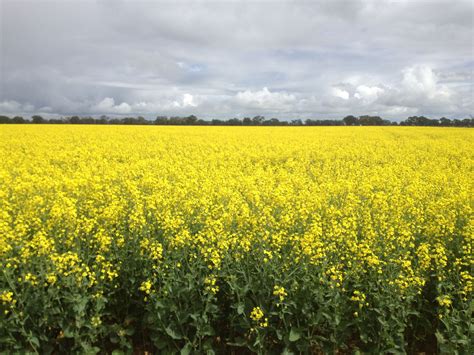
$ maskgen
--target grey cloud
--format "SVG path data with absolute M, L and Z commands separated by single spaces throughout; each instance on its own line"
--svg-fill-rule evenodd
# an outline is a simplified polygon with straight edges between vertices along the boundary
M 472 3 L 468 1 L 243 1 L 66 1 L 60 2 L 3 0 L 0 7 L 1 25 L 0 113 L 29 113 L 39 110 L 51 114 L 140 114 L 152 117 L 158 114 L 196 114 L 205 118 L 260 114 L 282 118 L 323 116 L 336 117 L 346 114 L 378 113 L 393 118 L 415 113 L 460 117 L 473 112 L 473 37 Z

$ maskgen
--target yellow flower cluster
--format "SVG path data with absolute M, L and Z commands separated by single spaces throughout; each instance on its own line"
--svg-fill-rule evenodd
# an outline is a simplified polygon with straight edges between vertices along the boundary
M 140 242 L 141 254 L 148 257 L 153 261 L 157 264 L 162 258 L 163 249 L 161 244 L 159 242 L 151 240 L 147 238 L 145 238 Z
M 452 302 L 449 296 L 440 296 L 436 298 L 440 306 L 445 307 L 450 307 L 452 304 Z
M 139 288 L 139 290 L 145 293 L 146 295 L 144 298 L 145 302 L 146 301 L 148 300 L 148 296 L 152 294 L 153 290 L 152 291 L 153 283 L 149 280 L 145 280 L 147 281 L 142 282 Z
M 263 328 L 268 327 L 268 318 L 264 317 L 264 313 L 260 307 L 254 307 L 251 312 L 250 315 L 250 319 L 254 321 L 258 326 Z
M 7 304 L 15 304 L 16 302 L 16 301 L 13 297 L 13 292 L 9 291 L 5 291 L 0 294 L 0 299 L 4 305 Z
M 204 281 L 206 291 L 210 292 L 211 294 L 215 294 L 219 291 L 219 287 L 220 286 L 216 285 L 217 281 L 217 278 L 214 276 L 208 276 L 210 277 L 206 277 Z
M 152 284 L 152 282 L 148 280 L 146 281 L 144 281 L 139 288 L 140 290 L 144 292 L 148 295 L 151 294 Z
M 280 302 L 283 302 L 286 296 L 288 295 L 284 287 L 283 287 L 276 285 L 275 284 L 273 294 L 274 296 L 278 296 Z
M 353 293 L 353 295 L 351 298 L 352 301 L 358 302 L 359 308 L 361 308 L 364 306 L 368 306 L 369 304 L 370 303 L 366 302 L 366 295 L 363 293 L 357 290 L 356 289 Z
M 93 327 L 97 327 L 101 325 L 102 323 L 101 319 L 99 318 L 101 317 L 95 316 L 91 318 L 91 324 Z
M 90 267 L 83 262 L 80 257 L 76 252 L 68 252 L 60 254 L 55 253 L 50 256 L 56 275 L 60 276 L 65 277 L 73 276 L 77 284 L 80 285 L 84 282 L 90 286 L 96 283 L 96 278 Z M 53 275 L 49 274 L 47 280 L 51 281 L 55 280 Z
M 170 270 L 187 267 L 186 259 L 201 262 L 209 276 L 201 286 L 211 294 L 218 293 L 217 279 L 224 268 L 242 262 L 253 262 L 262 273 L 277 270 L 282 275 L 295 264 L 316 273 L 321 285 L 335 292 L 346 292 L 347 298 L 364 305 L 370 288 L 350 288 L 370 280 L 381 288 L 386 286 L 402 297 L 419 294 L 433 274 L 438 282 L 450 283 L 450 296 L 471 299 L 473 287 L 474 245 L 472 198 L 473 182 L 472 178 L 474 130 L 453 128 L 355 127 L 149 127 L 141 126 L 3 125 L 0 129 L 0 252 L 0 267 L 5 271 L 0 288 L 10 291 L 12 282 L 21 284 L 21 288 L 58 287 L 67 281 L 94 292 L 114 286 L 134 257 L 141 263 L 136 272 L 142 272 L 140 290 L 149 296 L 155 283 Z M 257 306 L 250 318 L 262 327 L 269 323 Z M 272 293 L 279 302 L 291 297 L 283 287 L 276 285 Z M 448 307 L 451 298 L 439 298 L 440 305 Z M 9 300 L 9 293 L 2 293 L 2 301 Z
M 17 301 L 13 298 L 13 292 L 9 291 L 2 291 L 4 292 L 0 293 L 0 301 L 1 299 L 3 305 L 5 308 L 4 313 L 5 315 L 9 313 L 10 309 L 12 309 L 15 305 Z

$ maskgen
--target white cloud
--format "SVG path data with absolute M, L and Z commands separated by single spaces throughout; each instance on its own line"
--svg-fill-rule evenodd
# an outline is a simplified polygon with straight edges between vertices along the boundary
M 413 95 L 429 99 L 446 99 L 451 96 L 451 92 L 447 86 L 438 84 L 438 76 L 430 66 L 426 65 L 417 65 L 403 69 L 403 79 L 401 83 L 401 90 Z
M 333 95 L 340 98 L 344 100 L 348 100 L 350 96 L 349 92 L 348 92 L 345 90 L 338 88 L 333 88 Z
M 467 95 L 447 85 L 440 82 L 438 72 L 441 72 L 428 64 L 416 64 L 400 70 L 399 75 L 392 80 L 381 82 L 381 79 L 368 76 L 350 76 L 332 88 L 330 97 L 324 98 L 321 103 L 323 108 L 330 112 L 361 114 L 376 114 L 391 118 L 399 119 L 414 114 L 421 114 L 430 116 L 451 115 L 456 112 L 468 112 L 473 109 L 474 104 L 472 99 L 466 99 Z
M 197 105 L 194 100 L 194 99 L 193 95 L 187 93 L 183 95 L 182 104 L 185 107 L 189 106 L 194 107 L 198 106 Z
M 100 113 L 104 113 L 127 114 L 132 112 L 131 107 L 128 103 L 123 102 L 119 105 L 115 105 L 115 101 L 113 98 L 107 97 L 100 102 L 96 105 L 92 107 L 92 111 L 95 112 Z
M 180 101 L 175 100 L 174 102 L 173 100 L 173 106 L 177 108 L 181 108 L 196 107 L 198 106 L 195 100 L 194 96 L 188 93 L 185 93 Z M 164 106 L 166 107 L 167 105 L 165 104 Z
M 354 93 L 354 97 L 357 99 L 364 100 L 367 102 L 374 102 L 378 97 L 384 93 L 384 89 L 376 86 L 372 86 L 360 85 L 356 88 L 356 92 Z
M 118 105 L 115 104 L 115 98 L 107 97 L 98 103 L 90 106 L 86 103 L 79 104 L 84 111 L 93 114 L 115 114 L 119 115 L 130 114 L 181 114 L 182 110 L 198 108 L 198 103 L 196 98 L 193 94 L 185 93 L 181 95 L 180 99 L 171 99 L 168 97 L 158 97 L 154 100 L 150 101 L 139 101 L 132 103 L 123 102 Z
M 238 92 L 235 97 L 235 102 L 244 107 L 244 108 L 248 108 L 274 110 L 283 110 L 290 109 L 292 105 L 296 103 L 296 98 L 294 94 L 290 94 L 285 92 L 271 92 L 266 86 L 262 90 L 256 91 L 247 90 L 242 92 Z

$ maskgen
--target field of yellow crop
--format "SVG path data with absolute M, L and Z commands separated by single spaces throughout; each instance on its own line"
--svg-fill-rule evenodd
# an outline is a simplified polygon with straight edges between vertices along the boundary
M 56 352 L 147 351 L 166 353 L 227 353 L 244 349 L 264 353 L 406 352 L 427 351 L 471 353 L 473 334 L 473 192 L 474 130 L 449 128 L 355 127 L 314 128 L 310 127 L 152 127 L 142 126 L 6 125 L 0 127 L 0 311 L 0 352 Z

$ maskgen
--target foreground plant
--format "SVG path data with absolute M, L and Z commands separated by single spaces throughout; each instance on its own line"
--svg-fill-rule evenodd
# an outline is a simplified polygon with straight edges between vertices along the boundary
M 473 131 L 460 129 L 398 128 L 261 128 L 176 127 L 0 126 L 0 238 L 2 276 L 0 280 L 0 351 L 37 353 L 120 351 L 153 351 L 162 353 L 221 352 L 238 351 L 302 353 L 321 352 L 414 353 L 418 351 L 465 354 L 473 351 L 473 254 L 472 181 Z

